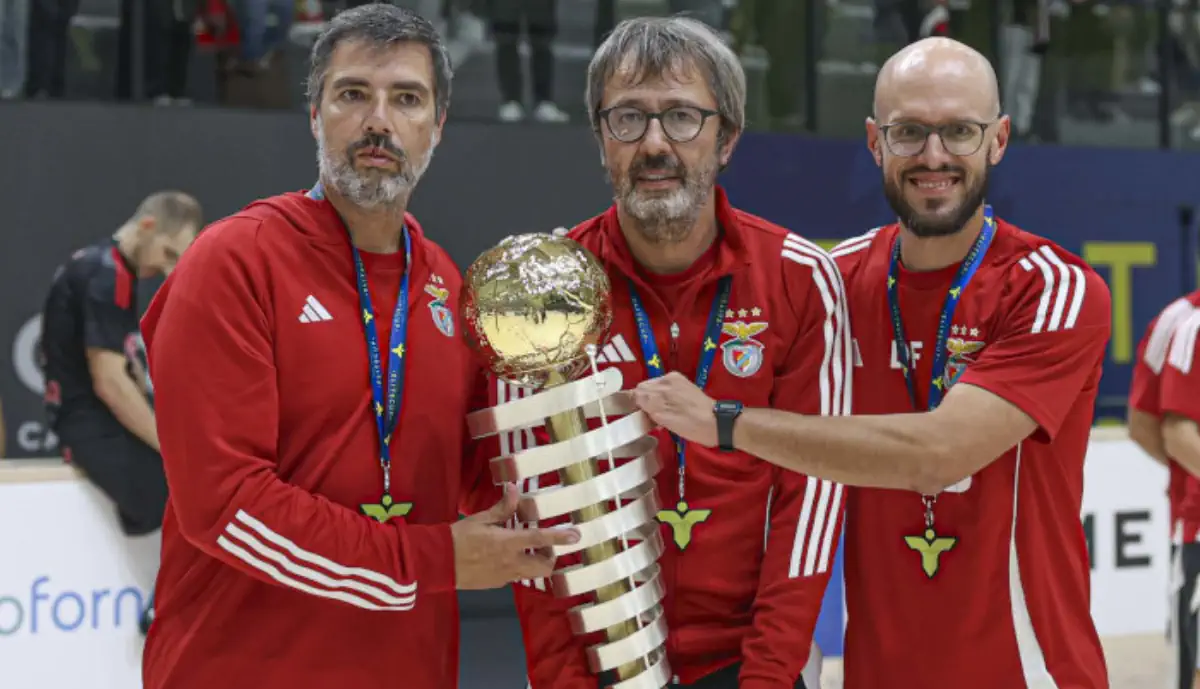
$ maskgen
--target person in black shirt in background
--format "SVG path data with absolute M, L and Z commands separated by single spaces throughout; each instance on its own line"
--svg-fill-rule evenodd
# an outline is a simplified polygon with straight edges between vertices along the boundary
M 201 208 L 195 198 L 181 192 L 165 191 L 148 196 L 129 220 L 109 238 L 76 252 L 55 274 L 43 309 L 41 349 L 46 384 L 45 405 L 49 425 L 60 438 L 64 460 L 74 465 L 115 504 L 122 530 L 129 535 L 149 534 L 161 527 L 167 492 L 139 329 L 140 311 L 136 303 L 138 279 L 168 274 L 202 227 Z

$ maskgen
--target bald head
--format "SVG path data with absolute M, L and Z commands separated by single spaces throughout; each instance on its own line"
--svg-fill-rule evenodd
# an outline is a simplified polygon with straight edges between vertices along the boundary
M 875 119 L 884 124 L 901 116 L 927 120 L 936 111 L 958 111 L 957 117 L 966 117 L 982 121 L 990 121 L 999 115 L 999 94 L 996 74 L 991 64 L 982 54 L 962 43 L 947 38 L 933 37 L 913 43 L 893 55 L 882 67 L 877 78 L 874 102 Z

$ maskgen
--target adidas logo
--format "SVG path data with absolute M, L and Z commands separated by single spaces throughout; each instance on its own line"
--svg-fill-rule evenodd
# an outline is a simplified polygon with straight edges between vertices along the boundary
M 314 296 L 310 295 L 306 299 L 299 320 L 302 323 L 313 323 L 325 321 L 330 321 L 334 318 Z
M 625 341 L 623 335 L 618 334 L 606 345 L 602 349 L 596 360 L 597 365 L 607 364 L 630 363 L 636 362 L 637 359 Z

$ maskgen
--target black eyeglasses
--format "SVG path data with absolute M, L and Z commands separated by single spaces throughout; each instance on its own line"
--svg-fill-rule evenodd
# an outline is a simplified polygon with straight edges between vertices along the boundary
M 908 157 L 920 155 L 925 149 L 931 133 L 937 133 L 945 150 L 952 155 L 963 157 L 972 155 L 980 149 L 985 139 L 986 129 L 995 122 L 984 123 L 969 121 L 958 121 L 935 126 L 916 122 L 903 122 L 880 125 L 879 129 L 890 152 L 895 156 Z
M 691 106 L 677 106 L 658 112 L 648 112 L 632 106 L 618 106 L 598 111 L 598 115 L 606 124 L 612 136 L 619 141 L 626 143 L 633 143 L 645 136 L 651 120 L 659 120 L 664 132 L 668 138 L 677 143 L 688 143 L 698 136 L 708 118 L 719 115 L 719 112 Z

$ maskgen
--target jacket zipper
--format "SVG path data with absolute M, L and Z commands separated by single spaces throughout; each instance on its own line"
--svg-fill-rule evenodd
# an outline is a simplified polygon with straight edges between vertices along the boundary
M 670 345 L 669 349 L 670 357 L 670 370 L 678 370 L 679 365 L 678 358 L 678 340 L 681 330 L 678 322 L 672 322 L 669 330 L 670 334 Z
M 669 316 L 672 322 L 669 328 L 669 343 L 668 364 L 664 371 L 679 371 L 679 340 L 681 333 L 681 328 L 675 314 L 670 311 L 653 290 L 649 290 L 657 302 L 663 313 Z M 666 583 L 669 590 L 676 590 L 680 568 L 678 554 L 673 559 L 669 570 L 669 578 Z M 664 612 L 669 626 L 675 622 L 675 596 L 672 595 L 670 605 L 664 607 Z M 667 642 L 667 651 L 669 657 L 677 654 L 676 642 L 673 635 L 669 635 Z M 673 679 L 673 684 L 679 684 L 679 674 L 675 671 Z M 678 473 L 676 467 L 672 474 Z M 695 296 L 694 293 L 684 296 Z M 689 303 L 686 299 L 684 303 Z
M 671 323 L 669 327 L 669 342 L 667 362 L 664 368 L 665 372 L 678 370 L 679 366 L 678 352 L 679 348 L 678 341 L 681 331 L 681 327 L 676 319 L 676 314 L 670 312 L 662 301 L 658 300 L 663 313 L 671 318 Z M 668 580 L 665 582 L 669 590 L 675 590 L 678 582 L 679 566 L 678 554 L 674 555 L 671 563 Z M 664 606 L 664 614 L 667 619 L 668 626 L 673 625 L 676 619 L 675 610 L 675 596 L 672 595 L 669 606 Z M 667 656 L 675 656 L 677 652 L 674 636 L 670 634 L 667 643 Z M 672 680 L 672 684 L 680 684 L 679 676 L 677 670 Z M 677 467 L 672 467 L 672 475 L 677 475 Z

